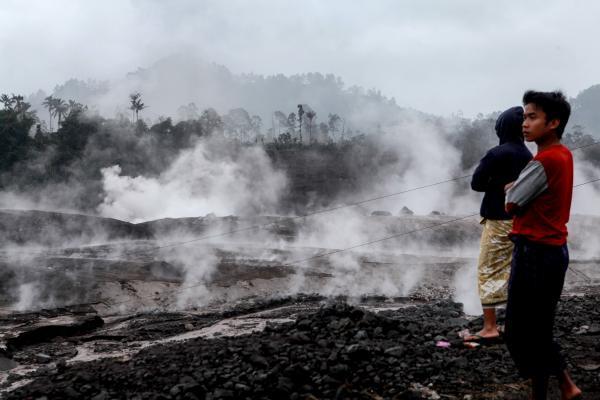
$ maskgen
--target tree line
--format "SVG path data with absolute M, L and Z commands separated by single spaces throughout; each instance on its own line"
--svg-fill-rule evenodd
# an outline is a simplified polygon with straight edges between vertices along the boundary
M 142 117 L 146 106 L 140 93 L 132 93 L 129 97 L 130 116 L 104 118 L 80 103 L 48 95 L 44 103 L 50 118 L 50 129 L 46 129 L 36 113 L 22 96 L 2 94 L 0 99 L 0 189 L 25 190 L 53 183 L 82 184 L 80 209 L 93 209 L 101 192 L 101 169 L 117 164 L 121 166 L 123 173 L 129 176 L 151 176 L 159 174 L 166 169 L 183 149 L 190 148 L 198 140 L 209 137 L 221 139 L 225 146 L 263 146 L 276 166 L 294 172 L 302 169 L 307 182 L 316 179 L 326 182 L 330 174 L 339 174 L 338 181 L 353 180 L 346 175 L 373 174 L 383 163 L 396 162 L 397 155 L 389 154 L 389 150 L 377 143 L 378 126 L 369 134 L 348 129 L 344 119 L 336 114 L 328 114 L 325 122 L 319 122 L 317 112 L 306 104 L 299 104 L 292 112 L 274 111 L 267 130 L 259 116 L 252 115 L 242 108 L 233 109 L 222 115 L 210 107 L 202 111 L 192 103 L 180 107 L 175 118 L 162 118 L 150 125 Z M 493 136 L 494 115 L 471 120 L 462 118 L 449 129 L 443 118 L 431 117 L 461 155 L 460 168 L 467 170 L 473 168 L 486 151 L 498 142 Z M 593 143 L 594 139 L 579 126 L 575 126 L 563 136 L 564 143 L 572 147 Z M 582 150 L 584 158 L 600 167 L 600 146 L 591 146 Z M 311 155 L 318 154 L 323 163 L 315 163 Z M 326 172 L 318 170 L 324 165 L 328 165 Z
M 130 118 L 104 118 L 93 112 L 85 105 L 72 100 L 66 100 L 53 96 L 47 96 L 43 103 L 48 112 L 48 128 L 21 95 L 1 95 L 0 124 L 0 188 L 18 182 L 68 179 L 72 172 L 71 163 L 76 161 L 81 165 L 86 164 L 86 159 L 104 151 L 104 166 L 113 165 L 116 161 L 127 162 L 115 158 L 136 159 L 136 154 L 152 152 L 154 160 L 163 160 L 157 168 L 163 166 L 181 150 L 192 146 L 195 141 L 203 137 L 220 137 L 232 143 L 243 145 L 258 144 L 275 148 L 333 142 L 332 134 L 342 139 L 344 134 L 343 119 L 334 114 L 330 114 L 328 124 L 317 124 L 316 112 L 307 105 L 298 105 L 298 113 L 291 112 L 284 119 L 282 110 L 274 112 L 272 126 L 265 131 L 260 116 L 250 114 L 243 108 L 233 109 L 222 115 L 210 107 L 200 112 L 193 102 L 179 108 L 177 119 L 162 118 L 150 125 L 140 116 L 147 107 L 140 92 L 129 95 Z M 139 173 L 149 172 L 140 159 L 133 171 Z M 32 171 L 28 164 L 44 162 L 43 168 Z

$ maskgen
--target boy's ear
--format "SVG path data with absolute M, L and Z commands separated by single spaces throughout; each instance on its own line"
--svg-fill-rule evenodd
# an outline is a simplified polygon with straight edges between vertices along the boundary
M 560 120 L 555 118 L 555 119 L 550 120 L 547 124 L 547 127 L 551 129 L 552 130 L 557 129 L 560 124 Z

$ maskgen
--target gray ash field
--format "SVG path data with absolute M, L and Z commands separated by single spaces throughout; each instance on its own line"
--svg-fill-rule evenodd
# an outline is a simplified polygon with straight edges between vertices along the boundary
M 344 238 L 344 232 L 323 234 L 334 221 L 315 222 L 308 218 L 264 217 L 214 217 L 170 219 L 135 224 L 81 215 L 10 210 L 0 211 L 0 235 L 4 244 L 0 252 L 0 397 L 10 399 L 228 399 L 393 399 L 463 399 L 524 398 L 529 387 L 518 376 L 503 344 L 466 348 L 457 334 L 465 329 L 478 330 L 481 319 L 463 312 L 472 310 L 472 288 L 480 228 L 476 217 L 445 224 L 456 216 L 351 216 L 363 235 Z M 585 247 L 585 235 L 598 234 L 599 218 L 574 216 L 570 225 L 572 260 L 563 298 L 558 311 L 556 333 L 569 358 L 570 368 L 588 398 L 600 398 L 600 260 L 594 248 Z M 353 244 L 417 230 L 391 240 L 342 252 Z M 450 348 L 436 347 L 439 340 L 450 342 Z

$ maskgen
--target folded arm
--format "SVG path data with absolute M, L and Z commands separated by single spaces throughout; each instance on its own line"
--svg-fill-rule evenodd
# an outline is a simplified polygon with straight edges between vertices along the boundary
M 506 190 L 506 201 L 505 205 L 507 213 L 513 215 L 517 213 L 549 187 L 546 174 L 543 166 L 539 161 L 535 160 L 530 162 L 522 171 L 516 181 Z

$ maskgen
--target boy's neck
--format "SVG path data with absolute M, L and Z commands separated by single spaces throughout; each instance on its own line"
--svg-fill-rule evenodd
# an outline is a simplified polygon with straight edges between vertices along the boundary
M 555 134 L 551 134 L 540 138 L 536 140 L 536 144 L 538 148 L 538 152 L 545 150 L 550 147 L 561 143 L 561 141 Z

